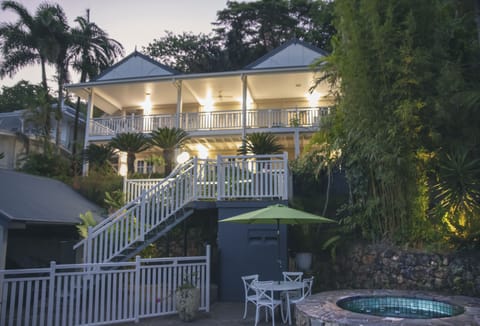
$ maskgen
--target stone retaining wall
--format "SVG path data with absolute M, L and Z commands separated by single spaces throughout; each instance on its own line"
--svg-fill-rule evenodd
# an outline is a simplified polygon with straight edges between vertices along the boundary
M 389 247 L 369 245 L 365 246 L 355 245 L 348 250 L 338 253 L 334 265 L 331 261 L 327 264 L 324 257 L 315 257 L 314 272 L 320 282 L 318 290 L 360 288 L 372 289 L 428 290 L 451 294 L 457 294 L 480 297 L 480 252 L 460 252 L 453 254 L 438 254 L 415 251 L 407 251 Z

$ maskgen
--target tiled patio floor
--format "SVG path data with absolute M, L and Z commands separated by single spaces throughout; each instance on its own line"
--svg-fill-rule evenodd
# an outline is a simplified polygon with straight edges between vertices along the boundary
M 189 323 L 183 322 L 175 315 L 153 318 L 143 319 L 138 323 L 129 323 L 115 324 L 118 325 L 125 326 L 129 325 L 134 326 L 156 326 L 160 325 L 165 326 L 182 325 L 211 326 L 224 325 L 229 326 L 254 325 L 255 307 L 250 304 L 248 308 L 248 315 L 246 320 L 242 319 L 244 306 L 242 302 L 216 302 L 211 305 L 209 313 L 200 312 L 198 318 Z M 272 325 L 271 319 L 267 324 L 264 319 L 264 313 L 262 309 L 262 321 L 257 325 L 261 326 Z M 281 320 L 276 320 L 276 325 L 282 325 Z

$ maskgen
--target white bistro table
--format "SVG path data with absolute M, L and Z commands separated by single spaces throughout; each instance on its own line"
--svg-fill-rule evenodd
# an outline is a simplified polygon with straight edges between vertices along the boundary
M 286 301 L 288 305 L 287 308 L 286 316 L 282 316 L 284 324 L 287 320 L 291 320 L 290 315 L 290 309 L 288 297 L 290 291 L 300 290 L 304 287 L 304 283 L 299 281 L 273 281 L 273 283 L 265 284 L 255 284 L 258 288 L 270 291 L 281 293 L 285 293 L 286 297 Z

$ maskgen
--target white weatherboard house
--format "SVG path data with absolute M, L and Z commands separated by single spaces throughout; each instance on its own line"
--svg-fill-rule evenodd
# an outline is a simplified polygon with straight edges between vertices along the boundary
M 66 86 L 70 91 L 88 101 L 88 117 L 85 144 L 107 142 L 121 132 L 148 133 L 159 127 L 180 127 L 189 133 L 190 138 L 184 150 L 192 157 L 215 158 L 218 154 L 234 155 L 246 134 L 254 132 L 270 132 L 275 134 L 292 159 L 298 155 L 329 110 L 332 101 L 327 84 L 320 84 L 313 92 L 309 92 L 316 74 L 309 66 L 317 59 L 325 55 L 323 51 L 297 39 L 293 39 L 240 70 L 210 73 L 183 74 L 163 65 L 138 52 L 134 52 L 90 82 Z M 136 168 L 142 168 L 144 159 L 159 149 L 152 149 L 137 156 Z M 126 173 L 126 155 L 120 155 L 120 172 Z M 103 111 L 103 117 L 92 118 L 93 106 Z
M 132 180 L 126 182 L 128 204 L 92 229 L 87 239 L 79 243 L 76 248 L 83 249 L 84 260 L 89 264 L 130 259 L 147 245 L 156 240 L 186 218 L 194 218 L 200 209 L 207 207 L 216 210 L 219 220 L 271 204 L 288 202 L 288 160 L 298 156 L 330 110 L 332 102 L 327 85 L 322 83 L 310 93 L 316 74 L 309 65 L 326 54 L 321 50 L 297 39 L 293 39 L 240 70 L 210 73 L 182 74 L 156 62 L 142 54 L 134 52 L 90 82 L 68 85 L 69 91 L 88 101 L 85 141 L 85 145 L 106 143 L 120 133 L 148 133 L 160 127 L 180 127 L 189 133 L 189 139 L 184 149 L 188 160 L 178 165 L 167 178 L 160 180 Z M 279 278 L 276 249 L 277 236 L 274 226 L 218 223 L 218 243 L 220 267 L 219 295 L 221 300 L 239 300 L 243 294 L 240 282 L 240 275 L 259 273 L 265 279 Z M 237 151 L 246 135 L 255 132 L 272 132 L 285 149 L 285 154 L 254 156 L 238 156 Z M 140 173 L 145 166 L 145 159 L 161 150 L 153 148 L 137 155 L 136 167 Z M 285 267 L 287 258 L 286 227 L 281 226 L 280 257 Z M 120 154 L 119 172 L 126 172 L 126 155 Z M 94 106 L 104 112 L 102 116 L 93 118 Z M 129 236 L 125 238 L 123 230 L 129 231 Z M 89 172 L 85 163 L 84 173 Z

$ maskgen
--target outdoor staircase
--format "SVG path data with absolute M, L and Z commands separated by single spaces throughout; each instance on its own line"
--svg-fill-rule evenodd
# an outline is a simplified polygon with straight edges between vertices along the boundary
M 288 188 L 287 184 L 288 176 L 287 153 L 275 155 L 237 156 L 218 156 L 217 160 L 193 158 L 175 168 L 169 176 L 148 189 L 97 225 L 89 228 L 87 238 L 76 244 L 73 249 L 83 249 L 83 262 L 88 263 L 99 263 L 125 261 L 133 257 L 194 213 L 193 202 L 199 200 L 264 199 L 287 199 Z

